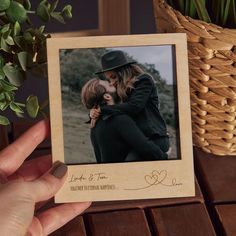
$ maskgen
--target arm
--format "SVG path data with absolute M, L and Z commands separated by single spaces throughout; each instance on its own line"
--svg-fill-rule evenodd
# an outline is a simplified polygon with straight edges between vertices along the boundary
M 129 145 L 130 145 L 133 150 L 138 154 L 143 157 L 151 157 L 158 160 L 159 159 L 167 159 L 167 154 L 163 152 L 160 148 L 146 137 L 140 130 L 135 123 L 129 116 L 125 115 L 121 115 L 116 117 L 117 121 L 117 125 L 115 127 L 117 131 L 125 142 Z
M 7 147 L 0 152 L 0 221 L 1 235 L 49 235 L 58 228 L 62 226 L 87 208 L 90 203 L 76 203 L 64 204 L 51 208 L 46 207 L 44 211 L 36 211 L 37 205 L 42 207 L 42 202 L 46 203 L 62 186 L 66 180 L 67 170 L 66 165 L 60 162 L 56 162 L 51 169 L 51 156 L 43 156 L 32 160 L 24 161 L 27 157 L 46 137 L 49 133 L 49 123 L 45 121 L 40 121 Z
M 134 116 L 140 112 L 142 110 L 143 110 L 147 103 L 151 93 L 154 86 L 154 84 L 151 78 L 147 75 L 147 77 L 142 78 L 139 80 L 135 82 L 133 90 L 125 103 L 108 106 L 105 106 L 101 107 L 101 109 L 102 113 L 106 113 L 110 111 L 111 110 L 118 110 L 132 116 Z

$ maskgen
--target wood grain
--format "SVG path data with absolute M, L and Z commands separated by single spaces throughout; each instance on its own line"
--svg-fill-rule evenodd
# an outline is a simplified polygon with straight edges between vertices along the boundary
M 207 236 L 214 236 L 216 235 L 213 227 L 204 204 L 187 204 L 189 205 L 175 206 L 171 206 L 160 208 L 154 208 L 150 210 L 150 212 L 155 232 L 155 235 L 168 236 Z
M 198 148 L 194 148 L 194 152 L 195 166 L 196 167 L 200 183 L 201 183 L 204 190 L 209 201 L 215 203 L 219 203 L 236 202 L 236 160 L 235 156 L 229 156 L 219 157 L 213 154 L 210 154 L 202 151 Z
M 97 236 L 151 236 L 148 224 L 144 211 L 140 210 L 127 210 L 125 211 L 118 211 L 102 213 L 90 214 L 86 214 L 86 221 L 88 225 L 88 229 L 89 231 L 88 235 Z
M 86 213 L 94 212 L 109 211 L 114 210 L 129 209 L 133 209 L 137 208 L 144 209 L 149 207 L 166 206 L 167 206 L 190 203 L 204 203 L 204 199 L 200 188 L 196 178 L 195 179 L 195 185 L 196 195 L 193 197 L 172 198 L 153 199 L 139 200 L 132 200 L 116 201 L 96 202 L 92 203 L 92 206 L 86 210 Z
M 226 235 L 231 236 L 236 235 L 236 225 L 235 221 L 236 215 L 236 204 L 230 204 L 228 205 L 216 205 L 215 207 L 219 220 L 220 221 L 225 234 Z

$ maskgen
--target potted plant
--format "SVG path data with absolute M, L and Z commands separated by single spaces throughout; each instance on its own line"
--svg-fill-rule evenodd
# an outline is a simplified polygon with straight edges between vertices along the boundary
M 36 117 L 41 112 L 43 112 L 44 103 L 40 105 L 37 96 L 29 95 L 25 103 L 20 103 L 15 99 L 15 95 L 19 87 L 23 85 L 23 83 L 27 76 L 27 71 L 30 71 L 36 75 L 46 75 L 46 64 L 47 60 L 46 55 L 46 39 L 51 36 L 44 33 L 45 26 L 35 27 L 31 21 L 31 16 L 35 15 L 40 18 L 43 22 L 49 22 L 52 18 L 64 24 L 66 18 L 71 18 L 72 16 L 71 12 L 72 8 L 70 5 L 66 5 L 61 11 L 57 11 L 58 0 L 53 1 L 45 0 L 37 1 L 37 5 L 32 10 L 31 0 L 1 0 L 0 5 L 0 125 L 8 125 L 10 120 L 2 113 L 10 109 L 19 117 L 22 117 L 26 111 L 30 117 Z
M 236 122 L 236 30 L 227 28 L 228 27 L 234 28 L 236 25 L 236 0 L 207 0 L 181 0 L 175 1 L 153 0 L 156 23 L 158 32 L 178 32 L 187 34 L 189 67 L 192 120 L 193 134 L 193 141 L 195 145 L 201 147 L 204 151 L 213 153 L 217 155 L 236 155 L 236 134 L 235 130 Z

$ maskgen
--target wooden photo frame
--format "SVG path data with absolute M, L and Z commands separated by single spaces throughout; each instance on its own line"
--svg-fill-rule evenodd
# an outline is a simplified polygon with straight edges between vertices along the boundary
M 186 34 L 174 34 L 161 34 L 79 37 L 67 38 L 51 38 L 47 40 L 49 88 L 52 147 L 53 162 L 58 161 L 68 163 L 68 176 L 66 182 L 60 191 L 56 194 L 55 202 L 60 203 L 64 202 L 120 200 L 137 199 L 166 198 L 195 196 L 191 123 L 190 108 L 190 101 Z M 89 69 L 95 62 L 87 60 L 87 52 L 99 50 L 122 50 L 128 53 L 132 51 L 137 52 L 136 56 L 131 54 L 133 60 L 137 60 L 138 54 L 147 59 L 141 62 L 158 75 L 158 70 L 155 66 L 160 63 L 160 71 L 165 67 L 165 63 L 171 63 L 165 68 L 166 73 L 171 71 L 173 82 L 163 82 L 167 89 L 173 87 L 173 93 L 171 101 L 174 109 L 171 113 L 175 113 L 176 129 L 174 158 L 166 160 L 145 160 L 131 162 L 105 163 L 97 163 L 86 161 L 79 162 L 83 159 L 83 147 L 78 144 L 87 144 L 87 139 L 81 141 L 80 137 L 85 137 L 85 132 L 76 128 L 84 125 L 84 121 L 89 119 L 89 109 L 80 116 L 79 112 L 81 108 L 76 102 L 80 96 L 70 91 L 63 78 L 72 73 L 72 78 L 69 83 L 76 87 L 81 86 L 82 80 L 86 77 L 86 73 L 79 72 Z M 73 155 L 78 162 L 68 161 Z M 95 71 L 88 71 L 94 77 Z M 163 96 L 162 100 L 168 100 L 167 96 Z M 87 125 L 87 134 L 91 126 Z M 75 147 L 68 147 L 72 142 Z M 171 50 L 167 56 L 167 48 Z M 65 93 L 69 96 L 64 98 Z M 164 50 L 161 54 L 160 48 Z M 75 54 L 82 51 L 80 55 Z M 69 132 L 67 126 L 71 127 Z M 79 67 L 80 71 L 75 71 Z M 74 51 L 75 57 L 72 57 Z

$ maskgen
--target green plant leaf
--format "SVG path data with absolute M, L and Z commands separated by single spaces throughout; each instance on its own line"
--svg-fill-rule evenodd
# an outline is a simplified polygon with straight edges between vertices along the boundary
M 0 67 L 1 69 L 4 65 L 4 59 L 1 55 L 0 57 Z
M 7 117 L 3 116 L 0 115 L 0 125 L 9 125 L 10 123 Z
M 24 118 L 24 117 L 23 113 L 19 113 L 15 112 L 16 116 L 20 118 Z
M 13 32 L 14 36 L 15 36 L 19 35 L 21 31 L 21 27 L 18 21 L 16 21 L 14 25 L 14 31 Z
M 6 64 L 3 68 L 3 70 L 6 76 L 10 82 L 12 84 L 18 87 L 21 86 L 24 80 L 24 73 L 21 73 L 24 71 L 20 71 L 18 68 L 11 66 L 13 65 Z
M 0 68 L 0 80 L 3 80 L 5 77 L 5 75 L 3 71 L 3 65 L 1 65 Z
M 180 11 L 184 13 L 185 9 L 185 4 L 186 4 L 185 0 L 177 0 L 177 3 Z
M 224 2 L 226 1 L 222 0 L 224 1 L 221 0 L 220 3 L 221 3 L 220 12 L 220 19 L 221 23 L 222 23 L 224 15 Z
M 191 1 L 189 5 L 189 15 L 190 17 L 195 18 L 196 16 L 196 11 L 195 4 L 190 0 Z
M 24 113 L 24 112 L 21 107 L 16 104 L 17 103 L 11 102 L 10 105 L 10 109 L 15 112 L 18 113 Z
M 0 5 L 0 11 L 4 11 L 9 8 L 10 4 L 10 0 L 1 0 Z
M 25 51 L 18 53 L 17 56 L 21 66 L 24 71 L 28 70 L 27 69 L 27 63 L 28 59 L 27 61 L 28 55 L 29 54 Z
M 1 100 L 0 103 L 0 109 L 2 112 L 7 103 L 5 100 L 5 96 L 4 95 L 4 100 Z
M 31 4 L 30 0 L 24 0 L 23 4 L 26 10 L 30 10 L 31 8 Z
M 24 50 L 28 47 L 27 46 L 26 42 L 23 36 L 17 36 L 13 38 L 15 39 L 14 40 L 18 47 L 19 47 L 23 50 Z
M 25 33 L 24 31 L 24 36 L 23 36 L 25 40 L 29 42 L 33 42 L 33 38 L 30 32 L 26 31 Z
M 38 98 L 35 96 L 31 95 L 27 98 L 26 103 L 26 109 L 30 117 L 34 118 L 38 116 L 37 115 L 39 110 L 39 105 Z
M 193 0 L 193 2 L 195 5 L 196 10 L 198 14 L 199 18 L 200 19 L 206 22 L 211 22 L 211 20 L 208 14 L 208 12 L 205 5 L 205 1 L 203 0 Z
M 26 105 L 22 103 L 15 102 L 16 105 L 23 107 L 27 106 Z
M 14 99 L 13 93 L 9 92 L 5 92 L 4 94 L 5 96 L 5 100 L 9 103 L 13 101 Z
M 187 16 L 189 16 L 189 7 L 190 9 L 189 5 L 189 3 L 190 5 L 189 0 L 186 0 L 185 3 L 184 9 L 185 7 L 184 12 L 184 14 Z
M 24 23 L 26 21 L 27 17 L 27 12 L 23 5 L 18 2 L 14 1 L 11 1 L 9 8 L 6 10 L 6 14 L 9 20 L 14 23 L 17 21 L 20 23 Z
M 68 5 L 64 7 L 62 11 L 62 16 L 66 18 L 72 18 L 72 6 L 70 5 Z
M 39 31 L 39 33 L 43 34 L 44 30 L 45 30 L 45 26 L 44 25 L 42 26 L 38 29 Z
M 5 75 L 2 69 L 0 69 L 0 80 L 3 80 L 5 77 Z
M 226 0 L 226 4 L 224 9 L 224 13 L 222 23 L 223 27 L 225 25 L 229 16 L 229 12 L 230 8 L 229 9 L 231 1 L 232 0 Z
M 64 18 L 62 17 L 61 13 L 57 12 L 52 12 L 51 15 L 53 18 L 60 22 L 60 23 L 65 24 Z
M 36 10 L 36 14 L 45 22 L 48 22 L 50 19 L 50 15 L 48 7 L 45 5 L 45 1 L 42 1 L 38 6 Z
M 3 90 L 8 92 L 13 91 L 19 89 L 17 87 L 4 80 L 1 79 L 0 82 L 0 86 Z
M 10 36 L 8 36 L 6 40 L 5 40 L 7 44 L 13 46 L 11 45 L 15 45 L 13 38 Z
M 53 2 L 50 9 L 50 12 L 53 12 L 56 8 L 58 4 L 59 1 L 57 0 Z
M 235 1 L 232 1 L 231 4 L 230 10 L 231 8 L 230 13 L 231 21 L 235 26 L 236 24 L 236 5 Z
M 10 36 L 12 31 L 10 28 L 9 30 L 3 33 L 2 36 L 5 40 L 9 37 L 7 36 Z
M 2 102 L 0 102 L 0 110 L 2 111 L 6 110 L 10 103 L 11 102 L 4 101 Z
M 5 96 L 3 92 L 0 92 L 0 103 L 5 100 Z
M 10 24 L 5 24 L 1 29 L 1 33 L 5 33 L 5 32 L 9 31 L 10 27 Z
M 1 38 L 1 49 L 6 52 L 9 52 L 10 50 L 10 49 L 5 40 L 2 36 Z

